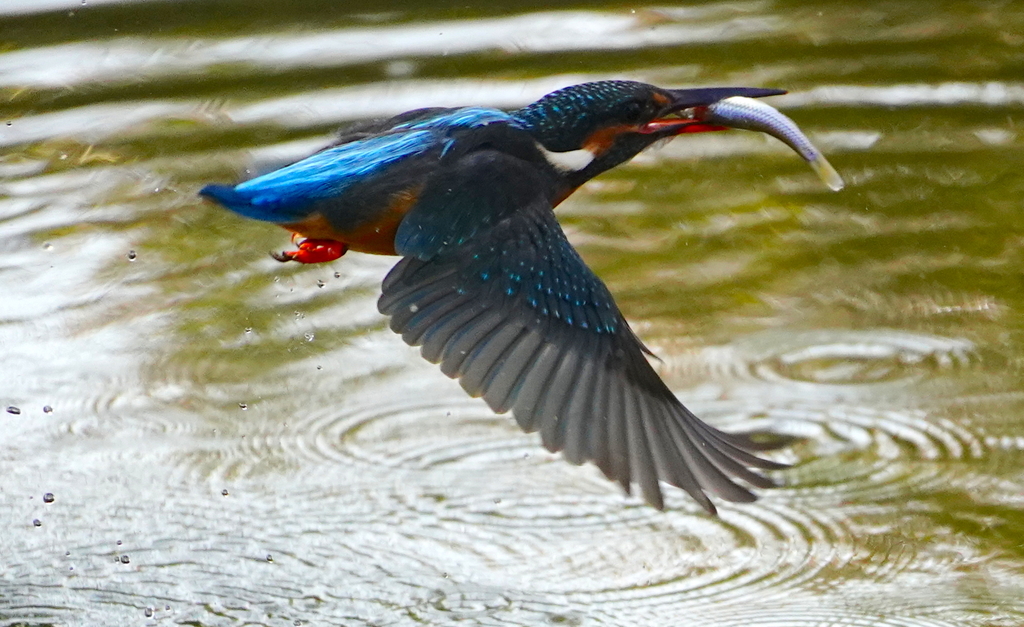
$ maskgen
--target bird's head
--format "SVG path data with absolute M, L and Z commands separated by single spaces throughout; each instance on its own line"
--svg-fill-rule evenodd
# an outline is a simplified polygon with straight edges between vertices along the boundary
M 527 128 L 540 145 L 548 152 L 549 160 L 564 171 L 567 183 L 573 188 L 595 176 L 628 160 L 655 142 L 682 134 L 726 129 L 701 121 L 702 108 L 734 95 L 752 98 L 783 94 L 784 90 L 751 88 L 717 88 L 665 89 L 639 82 L 615 80 L 585 83 L 560 89 L 513 113 Z

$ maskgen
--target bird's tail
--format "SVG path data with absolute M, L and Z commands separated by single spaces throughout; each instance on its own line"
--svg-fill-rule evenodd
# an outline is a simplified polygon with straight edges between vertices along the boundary
M 216 202 L 234 212 L 248 218 L 277 223 L 283 223 L 295 221 L 296 216 L 288 212 L 284 212 L 277 203 L 256 203 L 251 195 L 239 192 L 234 186 L 213 184 L 204 187 L 199 191 L 200 195 Z

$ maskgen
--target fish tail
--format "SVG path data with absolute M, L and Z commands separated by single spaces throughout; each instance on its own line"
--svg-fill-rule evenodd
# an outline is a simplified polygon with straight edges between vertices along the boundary
M 839 191 L 844 188 L 845 184 L 841 176 L 822 154 L 819 152 L 808 160 L 809 165 L 824 183 L 833 191 Z

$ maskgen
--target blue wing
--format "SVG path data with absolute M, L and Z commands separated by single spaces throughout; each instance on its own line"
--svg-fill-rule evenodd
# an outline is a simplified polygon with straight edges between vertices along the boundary
M 487 149 L 467 156 L 455 167 L 436 178 L 404 220 L 396 237 L 396 248 L 404 257 L 385 279 L 378 307 L 408 344 L 422 346 L 422 354 L 475 396 L 481 396 L 498 413 L 511 410 L 524 431 L 540 430 L 544 445 L 574 463 L 590 461 L 628 490 L 635 481 L 650 504 L 663 507 L 659 480 L 682 488 L 710 512 L 715 510 L 705 490 L 732 501 L 753 501 L 753 494 L 730 478 L 736 476 L 759 488 L 774 484 L 747 466 L 769 469 L 781 466 L 752 455 L 748 439 L 724 433 L 702 422 L 679 402 L 646 360 L 643 346 L 624 320 L 605 285 L 590 270 L 565 238 L 550 206 L 551 184 L 523 161 Z

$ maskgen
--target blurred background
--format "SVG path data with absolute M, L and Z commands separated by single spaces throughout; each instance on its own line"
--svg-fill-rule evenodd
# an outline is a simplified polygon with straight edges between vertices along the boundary
M 1007 626 L 1024 624 L 1024 295 L 1021 215 L 1024 178 L 1024 6 L 1014 2 L 763 0 L 657 5 L 594 1 L 433 2 L 1 0 L 0 31 L 0 625 L 396 625 Z M 770 101 L 797 121 L 847 179 L 845 191 L 829 192 L 798 157 L 771 138 L 738 131 L 681 138 L 589 183 L 559 208 L 568 236 L 616 296 L 627 318 L 661 358 L 660 371 L 683 401 L 706 420 L 727 429 L 769 429 L 800 438 L 775 458 L 794 464 L 755 505 L 724 505 L 713 519 L 675 490 L 662 514 L 623 494 L 593 467 L 571 467 L 460 389 L 388 330 L 375 305 L 381 279 L 395 259 L 352 254 L 326 265 L 278 264 L 266 252 L 289 248 L 287 233 L 199 201 L 201 185 L 239 181 L 260 164 L 297 159 L 325 144 L 343 123 L 425 106 L 484 105 L 515 108 L 567 83 L 626 77 L 669 87 L 731 85 L 782 87 L 792 93 Z

